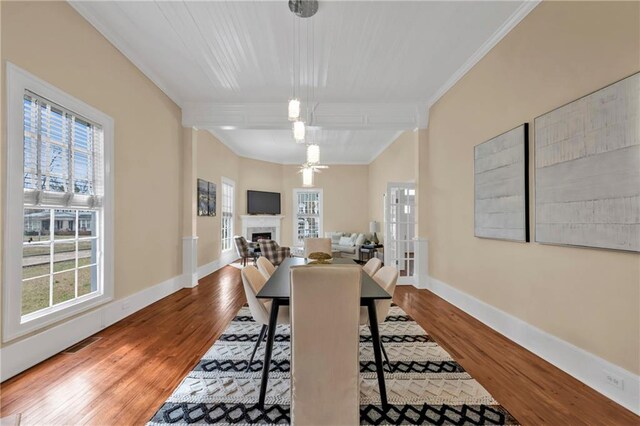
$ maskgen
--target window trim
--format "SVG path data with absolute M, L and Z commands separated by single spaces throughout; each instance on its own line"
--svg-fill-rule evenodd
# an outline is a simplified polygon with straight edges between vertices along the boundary
M 113 228 L 114 212 L 114 183 L 113 170 L 114 148 L 113 144 L 114 130 L 114 122 L 111 117 L 9 62 L 6 63 L 6 116 L 7 140 L 6 177 L 4 233 L 2 297 L 3 315 L 2 341 L 7 342 L 113 300 L 114 284 Z M 102 292 L 96 295 L 75 299 L 73 303 L 62 303 L 45 315 L 21 323 L 22 289 L 22 250 L 8 250 L 11 247 L 22 247 L 24 221 L 23 216 L 24 201 L 23 180 L 23 100 L 26 89 L 102 126 L 103 133 L 104 189 L 101 228 L 103 239 L 101 250 L 103 269 Z
M 297 207 L 298 194 L 305 192 L 319 192 L 319 202 L 320 206 L 319 210 L 318 233 L 318 237 L 322 238 L 324 234 L 323 229 L 324 208 L 323 197 L 323 188 L 293 188 L 292 207 L 292 234 L 293 246 L 298 247 L 302 247 L 303 243 L 297 239 L 297 228 L 298 224 Z
M 235 229 L 235 218 L 236 190 L 236 186 L 234 180 L 221 176 L 221 221 L 220 225 L 221 241 L 221 253 L 228 253 L 234 249 L 233 240 Z M 223 245 L 222 233 L 224 220 L 224 185 L 230 185 L 233 189 L 231 207 L 231 221 L 230 238 L 231 242 L 230 247 L 226 249 L 222 249 Z

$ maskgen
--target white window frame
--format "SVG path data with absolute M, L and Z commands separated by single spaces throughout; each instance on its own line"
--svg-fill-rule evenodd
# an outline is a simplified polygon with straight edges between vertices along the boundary
M 236 189 L 234 181 L 226 177 L 222 177 L 221 180 L 222 185 L 221 190 L 221 222 L 220 226 L 221 238 L 221 252 L 224 253 L 234 250 L 233 238 L 235 230 L 235 223 L 234 225 L 235 217 Z M 224 195 L 224 185 L 228 185 L 232 187 L 231 206 L 231 225 L 230 229 L 229 236 L 230 243 L 228 248 L 224 249 L 224 242 L 222 237 L 223 233 L 224 223 L 224 210 L 225 206 Z
M 4 235 L 3 278 L 2 287 L 3 301 L 3 330 L 2 341 L 7 342 L 108 302 L 113 299 L 114 277 L 113 247 L 114 189 L 113 169 L 114 149 L 113 145 L 114 123 L 111 117 L 7 61 L 6 70 L 6 107 L 7 149 Z M 23 178 L 23 126 L 24 120 L 23 111 L 24 93 L 28 90 L 102 126 L 103 135 L 104 169 L 104 193 L 99 234 L 102 238 L 97 250 L 102 273 L 101 285 L 97 291 L 47 309 L 42 315 L 29 315 L 27 320 L 21 317 L 22 297 L 22 250 L 24 219 L 23 215 L 24 201 Z
M 303 246 L 303 242 L 298 240 L 297 234 L 298 220 L 297 209 L 298 211 L 298 193 L 315 192 L 319 193 L 319 212 L 318 233 L 318 237 L 322 238 L 324 234 L 323 231 L 324 206 L 323 199 L 323 188 L 293 188 L 292 213 L 292 226 L 293 224 L 292 235 L 293 245 L 299 247 Z

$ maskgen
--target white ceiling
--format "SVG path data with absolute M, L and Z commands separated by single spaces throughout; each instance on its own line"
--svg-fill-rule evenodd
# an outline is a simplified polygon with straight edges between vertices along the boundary
M 316 132 L 324 163 L 368 163 L 395 138 L 399 131 L 427 126 L 427 108 L 453 84 L 535 6 L 536 2 L 504 1 L 491 2 L 477 1 L 320 1 L 318 13 L 311 19 L 296 18 L 288 9 L 287 1 L 158 1 L 128 2 L 72 1 L 72 5 L 183 109 L 183 124 L 210 130 L 239 155 L 282 163 L 303 162 L 304 148 L 294 144 L 286 117 L 286 102 L 291 95 L 294 80 L 293 63 L 294 20 L 301 24 L 302 84 L 301 96 L 304 102 L 307 93 L 313 93 L 310 105 L 316 108 L 315 124 L 321 129 Z M 306 31 L 313 32 L 313 66 L 305 67 Z
M 383 129 L 367 130 L 340 130 L 314 129 L 310 131 L 310 140 L 321 145 L 321 163 L 326 164 L 369 164 L 385 147 L 371 142 L 380 141 L 394 141 L 399 135 L 399 131 Z M 233 150 L 239 155 L 252 158 L 267 159 L 287 164 L 303 162 L 305 157 L 305 145 L 293 142 L 290 129 L 247 129 L 229 130 L 215 129 L 211 131 L 221 140 L 233 140 Z M 259 152 L 265 154 L 256 156 L 256 144 L 260 145 Z M 289 162 L 285 159 L 294 159 Z M 374 151 L 377 147 L 378 151 Z

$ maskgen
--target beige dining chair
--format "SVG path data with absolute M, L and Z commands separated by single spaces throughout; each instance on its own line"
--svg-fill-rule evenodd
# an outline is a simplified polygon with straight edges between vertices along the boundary
M 371 258 L 362 268 L 364 272 L 368 274 L 369 276 L 373 277 L 377 271 L 381 268 L 382 264 L 381 260 L 377 258 Z
M 291 422 L 297 426 L 314 425 L 359 425 L 359 317 L 361 268 L 356 265 L 323 265 L 319 266 L 296 266 L 291 268 L 291 399 Z
M 384 266 L 378 270 L 372 278 L 377 282 L 377 284 L 393 297 L 397 285 L 398 271 L 394 266 Z M 377 319 L 379 324 L 384 322 L 391 307 L 392 299 L 375 300 Z M 367 307 L 361 307 L 360 314 L 360 325 L 369 325 L 369 313 Z M 387 354 L 382 343 L 382 337 L 381 335 L 380 344 L 383 355 L 390 370 L 393 372 L 393 368 L 390 362 Z
M 259 271 L 263 274 L 266 279 L 270 278 L 270 277 L 276 269 L 274 265 L 266 257 L 262 256 L 258 258 L 257 263 L 257 267 Z
M 331 239 L 329 238 L 304 238 L 304 257 L 308 258 L 310 253 L 319 252 L 326 253 L 330 255 L 332 254 Z
M 253 265 L 245 266 L 241 271 L 241 274 L 244 290 L 251 314 L 255 322 L 262 326 L 257 340 L 248 363 L 246 371 L 250 370 L 255 355 L 266 333 L 268 326 L 271 307 L 271 300 L 262 301 L 256 297 L 268 279 Z M 289 308 L 285 306 L 281 306 L 278 311 L 277 324 L 289 324 Z

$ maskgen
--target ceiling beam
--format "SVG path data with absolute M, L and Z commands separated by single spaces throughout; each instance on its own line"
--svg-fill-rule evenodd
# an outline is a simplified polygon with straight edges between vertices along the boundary
M 377 129 L 410 130 L 418 128 L 426 128 L 428 124 L 428 109 L 426 103 L 327 103 L 321 102 L 315 104 L 310 108 L 313 112 L 310 125 L 325 129 L 356 130 L 373 130 Z M 277 103 L 253 103 L 237 104 L 199 103 L 185 102 L 182 106 L 182 124 L 186 127 L 196 127 L 214 129 L 285 129 L 291 127 L 291 123 L 287 118 L 287 102 Z

